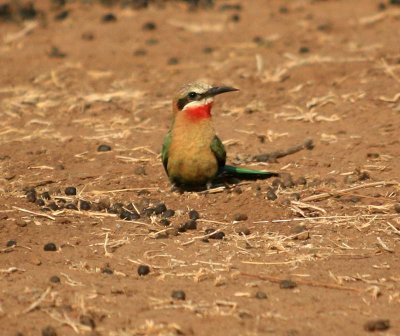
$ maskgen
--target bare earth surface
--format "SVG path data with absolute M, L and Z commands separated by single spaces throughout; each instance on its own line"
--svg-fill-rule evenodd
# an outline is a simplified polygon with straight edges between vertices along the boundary
M 184 4 L 170 3 L 164 8 L 152 6 L 142 11 L 74 2 L 56 10 L 48 1 L 35 1 L 36 8 L 42 12 L 32 21 L 0 21 L 0 315 L 1 335 L 362 335 L 367 334 L 400 335 L 400 204 L 399 174 L 400 164 L 400 6 L 372 0 L 354 1 L 271 1 L 254 0 L 237 2 L 243 9 L 221 8 L 227 1 L 218 1 L 212 9 L 189 10 Z M 171 98 L 179 85 L 196 79 L 238 87 L 241 91 L 217 97 L 214 109 L 215 129 L 225 144 L 230 164 L 288 173 L 281 178 L 216 185 L 208 192 L 172 192 L 158 154 L 171 117 Z M 311 138 L 315 146 L 269 162 L 255 162 L 252 157 L 301 144 Z M 161 203 L 176 211 L 169 224 L 150 209 Z M 193 208 L 200 214 L 196 230 L 181 231 Z M 121 208 L 120 203 L 133 214 L 136 206 L 142 217 L 134 220 L 120 220 Z M 43 192 L 49 192 L 51 200 L 29 202 L 26 193 L 33 199 L 40 199 Z M 65 196 L 64 189 L 72 185 L 77 188 L 77 196 Z M 149 265 L 150 274 L 139 276 L 138 265 Z M 53 18 L 66 8 L 70 14 L 61 21 Z M 101 17 L 112 12 L 117 20 L 103 21 Z M 54 243 L 56 251 L 44 251 L 45 244 Z M 112 151 L 98 152 L 99 145 L 109 145 Z M 80 210 L 66 209 L 64 204 L 77 205 Z

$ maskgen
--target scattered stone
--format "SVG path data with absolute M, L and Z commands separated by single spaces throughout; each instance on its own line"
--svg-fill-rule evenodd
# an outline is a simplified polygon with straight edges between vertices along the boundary
M 175 65 L 179 64 L 179 59 L 176 57 L 172 57 L 168 59 L 167 64 L 170 65 Z
M 164 203 L 159 203 L 154 209 L 154 213 L 157 215 L 159 215 L 165 212 L 167 209 Z
M 283 187 L 283 183 L 281 179 L 277 178 L 272 181 L 272 185 L 274 188 Z
M 249 229 L 245 227 L 243 227 L 239 228 L 236 232 L 238 233 L 236 234 L 243 235 L 250 235 L 250 233 L 251 233 Z
M 112 150 L 111 146 L 105 144 L 101 144 L 103 145 L 98 146 L 97 151 L 100 152 L 107 152 Z
M 195 210 L 191 210 L 189 213 L 189 218 L 192 220 L 196 220 L 200 218 L 200 216 L 199 212 Z
M 16 240 L 9 240 L 8 242 L 7 240 L 6 247 L 12 247 L 17 245 L 17 244 Z
M 66 188 L 65 189 L 65 194 L 69 196 L 72 196 L 77 194 L 77 189 L 75 187 L 71 186 Z
M 174 216 L 175 215 L 175 211 L 171 209 L 168 209 L 161 215 L 165 218 L 169 218 Z
M 364 325 L 364 330 L 371 332 L 377 331 L 381 331 L 388 330 L 390 327 L 390 321 L 386 319 L 379 319 L 375 320 L 367 321 Z
M 58 47 L 54 46 L 52 46 L 50 52 L 48 54 L 49 57 L 52 58 L 64 58 L 68 55 L 67 54 L 61 51 Z
M 257 291 L 255 295 L 255 298 L 260 299 L 267 299 L 267 294 L 265 292 L 261 291 Z
M 225 233 L 221 231 L 211 234 L 208 238 L 209 239 L 221 240 L 225 237 Z M 205 234 L 209 234 L 217 230 L 211 228 L 205 230 Z
M 149 274 L 150 272 L 150 267 L 147 265 L 139 265 L 137 271 L 139 276 L 145 276 Z
M 51 242 L 44 245 L 44 251 L 57 251 L 57 247 L 56 244 L 55 244 Z
M 54 19 L 58 21 L 61 21 L 66 19 L 69 15 L 69 11 L 68 10 L 64 10 L 60 12 L 54 16 Z
M 75 204 L 69 203 L 65 205 L 65 208 L 71 210 L 78 210 L 77 206 Z
M 280 283 L 280 288 L 283 289 L 292 289 L 297 287 L 297 283 L 291 280 L 287 279 L 286 280 L 282 280 Z
M 304 46 L 303 46 L 299 48 L 299 52 L 300 54 L 309 53 L 310 49 L 308 47 Z
M 89 202 L 84 200 L 80 200 L 79 206 L 80 210 L 82 210 L 87 211 L 91 209 L 91 206 Z
M 50 282 L 55 283 L 60 283 L 61 281 L 61 280 L 58 276 L 54 275 L 50 277 Z
M 58 205 L 54 202 L 52 202 L 47 205 L 47 206 L 50 210 L 55 211 L 59 210 L 60 209 Z
M 164 226 L 168 226 L 172 223 L 166 218 L 164 218 L 160 220 L 160 224 Z
M 177 228 L 177 232 L 182 233 L 186 232 L 187 230 L 186 225 L 185 227 L 185 223 L 183 224 L 182 224 Z
M 117 21 L 117 17 L 112 13 L 108 13 L 104 15 L 103 15 L 101 19 L 102 22 L 105 23 L 115 22 Z
M 214 48 L 210 47 L 204 47 L 203 49 L 203 53 L 208 54 L 210 54 L 214 52 Z
M 394 206 L 394 209 L 396 213 L 400 213 L 400 203 L 396 203 Z
M 36 193 L 37 192 L 33 189 L 28 191 L 27 190 L 26 197 L 29 203 L 30 202 L 35 203 L 37 198 Z
M 239 213 L 238 213 L 234 215 L 234 221 L 246 221 L 248 218 L 247 214 Z
M 270 188 L 267 190 L 266 197 L 269 201 L 270 200 L 274 201 L 275 200 L 278 198 L 273 188 Z
M 90 316 L 86 315 L 81 315 L 79 318 L 80 323 L 83 325 L 90 327 L 92 329 L 94 329 L 96 326 L 94 320 Z
M 55 329 L 53 328 L 55 327 L 50 326 L 46 326 L 46 327 L 42 329 L 42 336 L 57 336 L 57 333 Z
M 157 26 L 154 22 L 149 21 L 149 22 L 144 23 L 142 27 L 142 30 L 147 31 L 152 31 L 156 30 Z
M 184 291 L 182 290 L 174 290 L 173 292 L 172 290 L 171 296 L 173 299 L 178 300 L 184 300 L 186 299 L 186 295 Z

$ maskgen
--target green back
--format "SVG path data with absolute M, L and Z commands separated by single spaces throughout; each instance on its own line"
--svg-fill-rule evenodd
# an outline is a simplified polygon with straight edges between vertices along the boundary
M 213 153 L 214 153 L 217 160 L 220 171 L 225 165 L 226 161 L 226 152 L 224 146 L 221 141 L 217 136 L 215 136 L 210 146 Z
M 164 168 L 168 175 L 167 166 L 168 164 L 169 150 L 172 138 L 171 131 L 172 130 L 169 130 L 164 139 L 164 141 L 162 147 L 161 155 L 162 161 Z

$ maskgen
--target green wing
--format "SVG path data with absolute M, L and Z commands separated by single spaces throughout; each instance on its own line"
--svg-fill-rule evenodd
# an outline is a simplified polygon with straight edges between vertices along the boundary
M 164 139 L 163 145 L 162 146 L 161 155 L 162 161 L 164 168 L 168 175 L 167 167 L 168 163 L 169 151 L 170 146 L 172 137 L 171 134 L 171 130 L 169 130 Z
M 211 149 L 215 155 L 218 163 L 219 168 L 221 169 L 225 166 L 226 160 L 226 154 L 224 146 L 221 141 L 217 136 L 215 136 L 211 144 Z

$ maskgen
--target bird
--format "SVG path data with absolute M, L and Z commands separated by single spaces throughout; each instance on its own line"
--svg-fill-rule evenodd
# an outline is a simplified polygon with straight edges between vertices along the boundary
M 212 86 L 206 83 L 197 81 L 182 86 L 175 95 L 172 104 L 173 115 L 171 126 L 164 139 L 161 152 L 161 157 L 164 168 L 172 184 L 181 187 L 198 187 L 205 186 L 209 189 L 214 179 L 222 174 L 245 178 L 264 178 L 277 175 L 275 173 L 226 165 L 226 152 L 223 144 L 214 130 L 211 113 L 215 96 L 225 93 L 240 91 L 232 86 Z

